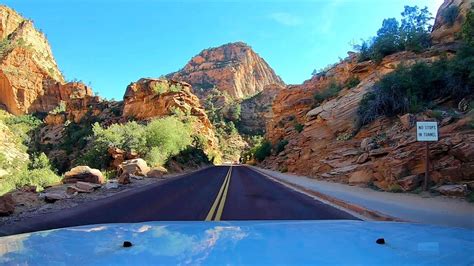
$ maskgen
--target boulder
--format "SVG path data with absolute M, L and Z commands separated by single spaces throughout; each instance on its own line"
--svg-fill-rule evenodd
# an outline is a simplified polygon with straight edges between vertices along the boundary
M 0 196 L 0 216 L 7 216 L 14 213 L 15 208 L 15 203 L 14 201 L 11 193 L 9 193 L 2 196 Z
M 444 195 L 451 196 L 463 197 L 467 195 L 468 193 L 467 185 L 444 185 L 435 189 L 435 190 Z
M 125 172 L 121 174 L 118 179 L 118 183 L 124 185 L 124 184 L 128 184 L 131 183 L 130 177 L 131 178 L 130 174 L 126 172 Z
M 122 173 L 127 173 L 131 175 L 144 176 L 150 171 L 150 169 L 147 164 L 143 159 L 139 158 L 138 159 L 134 159 L 125 161 L 121 164 L 121 169 Z
M 422 178 L 418 175 L 412 175 L 404 177 L 397 181 L 397 184 L 405 191 L 409 191 L 413 190 L 418 187 L 421 183 L 422 182 Z
M 64 183 L 75 183 L 79 181 L 82 181 L 92 183 L 100 184 L 105 182 L 105 179 L 101 172 L 97 169 L 93 169 L 87 166 L 79 166 L 72 168 L 70 171 L 66 172 L 62 181 Z
M 149 172 L 148 172 L 146 176 L 149 178 L 162 178 L 168 171 L 163 167 L 154 167 L 152 168 L 151 168 Z

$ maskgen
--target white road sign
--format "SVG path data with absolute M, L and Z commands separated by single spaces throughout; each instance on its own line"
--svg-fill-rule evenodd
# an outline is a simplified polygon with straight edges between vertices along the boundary
M 438 141 L 438 126 L 437 122 L 417 122 L 417 141 Z

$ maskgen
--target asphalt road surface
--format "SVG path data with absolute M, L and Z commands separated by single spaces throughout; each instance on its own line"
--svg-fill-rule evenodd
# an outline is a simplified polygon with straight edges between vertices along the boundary
M 57 228 L 91 224 L 112 223 L 123 223 L 153 221 L 209 221 L 232 220 L 292 220 L 357 219 L 352 215 L 297 192 L 269 179 L 258 172 L 246 166 L 217 166 L 208 168 L 186 175 L 168 180 L 164 182 L 125 192 L 107 198 L 86 203 L 76 207 L 42 215 L 10 225 L 0 227 L 0 235 L 8 235 Z

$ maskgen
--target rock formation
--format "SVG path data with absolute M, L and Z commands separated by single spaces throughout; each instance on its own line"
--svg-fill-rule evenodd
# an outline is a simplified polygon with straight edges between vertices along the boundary
M 227 44 L 216 48 L 212 48 L 204 50 L 188 62 L 185 67 L 177 72 L 169 74 L 167 77 L 173 79 L 186 82 L 192 85 L 196 95 L 202 99 L 206 96 L 206 91 L 214 87 L 227 94 L 232 98 L 237 99 L 247 98 L 254 95 L 263 90 L 266 85 L 275 84 L 284 85 L 283 81 L 274 72 L 267 63 L 246 44 L 241 42 Z
M 445 27 L 438 15 L 433 33 L 433 40 L 439 42 L 435 47 L 421 54 L 401 52 L 385 57 L 379 65 L 369 61 L 359 63 L 355 54 L 351 53 L 347 58 L 324 73 L 315 76 L 301 85 L 285 87 L 276 97 L 273 106 L 273 116 L 267 125 L 266 136 L 274 145 L 284 140 L 289 142 L 283 151 L 266 159 L 262 165 L 276 170 L 281 169 L 300 174 L 344 183 L 359 184 L 371 184 L 383 190 L 411 190 L 419 186 L 424 170 L 423 143 L 416 141 L 414 121 L 426 119 L 427 113 L 415 115 L 410 114 L 397 118 L 381 118 L 360 129 L 357 119 L 357 110 L 361 99 L 381 77 L 395 70 L 399 64 L 409 65 L 418 62 L 432 62 L 437 60 L 447 51 L 439 44 L 456 40 L 457 31 L 449 31 L 441 33 Z M 459 119 L 454 119 L 445 113 L 439 122 L 441 135 L 440 141 L 431 145 L 432 179 L 436 184 L 469 182 L 473 180 L 474 146 L 474 133 L 467 125 L 474 120 L 474 113 L 459 109 Z M 351 77 L 357 77 L 361 82 L 353 88 L 346 86 L 334 96 L 320 102 L 314 100 L 315 93 L 320 92 L 331 83 L 346 84 Z M 467 3 L 471 0 L 457 1 L 446 0 L 438 13 L 452 4 L 460 7 L 460 14 L 466 14 Z M 300 133 L 295 128 L 296 123 L 305 126 Z M 456 23 L 463 23 L 459 17 Z
M 38 111 L 48 111 L 57 106 L 60 100 L 59 95 L 67 98 L 75 94 L 84 94 L 88 92 L 75 92 L 71 86 L 63 88 L 64 79 L 56 64 L 49 45 L 43 33 L 35 29 L 32 22 L 23 18 L 13 10 L 5 6 L 0 6 L 0 103 L 5 109 L 14 114 L 20 114 Z

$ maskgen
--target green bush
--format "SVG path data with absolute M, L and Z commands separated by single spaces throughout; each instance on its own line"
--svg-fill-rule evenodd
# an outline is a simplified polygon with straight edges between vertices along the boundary
M 66 103 L 64 101 L 60 101 L 59 105 L 49 112 L 51 114 L 57 114 L 64 113 L 66 110 Z
M 303 131 L 304 127 L 304 125 L 297 123 L 294 127 L 297 132 L 300 133 Z
M 315 93 L 314 98 L 318 103 L 323 102 L 324 100 L 332 98 L 338 95 L 338 94 L 342 88 L 342 86 L 341 86 L 335 82 L 331 82 L 328 87 L 327 87 L 321 91 Z
M 283 151 L 288 143 L 289 143 L 288 140 L 281 140 L 276 144 L 275 149 L 276 154 L 278 154 Z
M 361 124 L 365 125 L 380 116 L 392 117 L 396 115 L 403 114 L 408 112 L 415 113 L 423 111 L 425 107 L 430 105 L 435 99 L 447 97 L 458 101 L 464 97 L 473 93 L 474 83 L 474 53 L 460 51 L 452 60 L 442 59 L 430 65 L 423 63 L 417 63 L 410 67 L 400 66 L 393 72 L 385 76 L 378 82 L 374 86 L 371 92 L 367 93 L 360 102 L 358 113 Z
M 102 128 L 97 122 L 93 126 L 92 144 L 78 162 L 101 169 L 107 167 L 110 161 L 107 151 L 108 147 L 116 147 L 126 151 L 135 151 L 145 158 L 151 165 L 162 165 L 172 156 L 177 154 L 192 144 L 193 140 L 193 134 L 191 124 L 187 124 L 176 117 L 172 116 L 153 120 L 147 125 L 143 125 L 139 124 L 134 121 L 123 124 L 114 124 L 106 128 Z
M 442 16 L 442 17 L 446 24 L 450 25 L 448 26 L 453 26 L 455 22 L 457 17 L 459 14 L 459 10 L 458 6 L 452 5 L 443 11 Z
M 151 84 L 151 88 L 156 94 L 160 94 L 164 93 L 168 90 L 168 86 L 167 82 L 155 82 Z
M 352 76 L 350 77 L 349 78 L 344 85 L 344 86 L 348 88 L 353 88 L 360 84 L 360 79 L 356 76 Z
M 271 154 L 272 146 L 270 142 L 266 140 L 264 140 L 260 145 L 256 146 L 254 152 L 254 156 L 256 160 L 261 162 L 262 161 Z
M 463 24 L 461 31 L 461 36 L 463 41 L 467 46 L 474 47 L 474 13 L 471 8 L 471 11 L 467 14 L 465 22 Z

